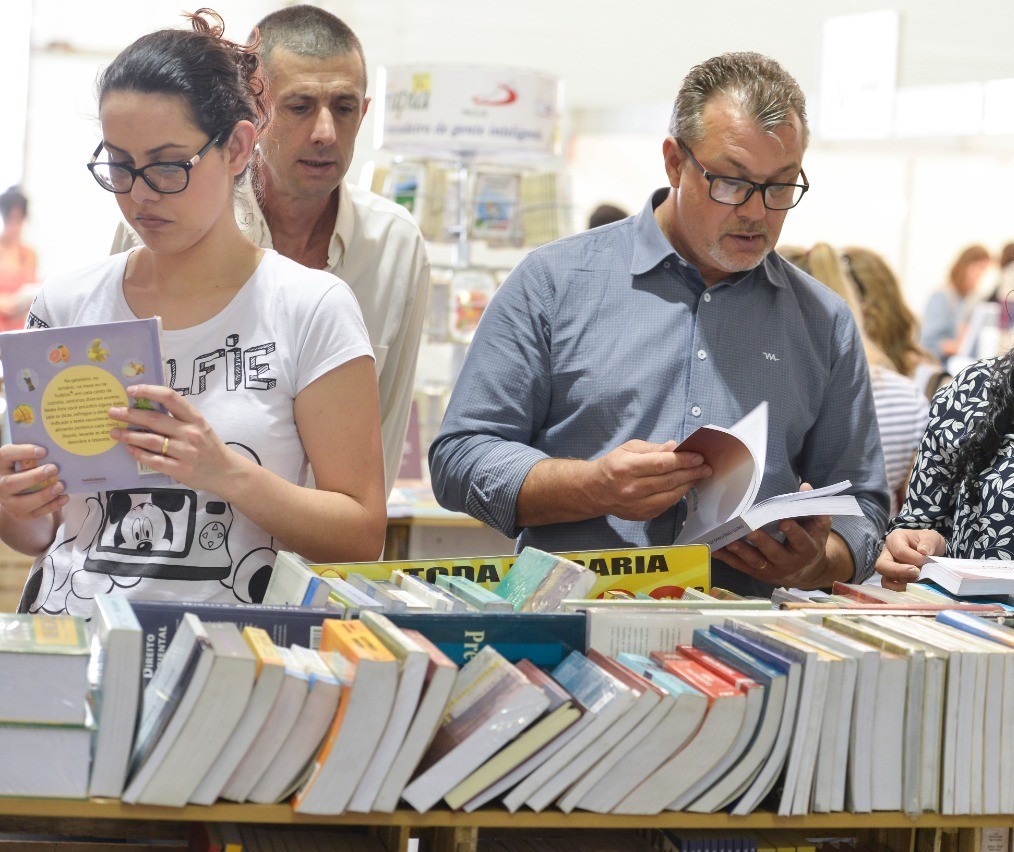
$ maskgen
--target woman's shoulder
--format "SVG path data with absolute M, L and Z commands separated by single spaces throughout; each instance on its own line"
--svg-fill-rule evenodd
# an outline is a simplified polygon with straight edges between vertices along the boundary
M 36 301 L 44 304 L 58 324 L 71 324 L 78 310 L 85 306 L 96 306 L 102 299 L 96 297 L 107 291 L 111 296 L 115 295 L 115 289 L 122 281 L 128 252 L 107 257 L 81 268 L 56 273 L 48 277 L 40 288 Z
M 130 252 L 124 252 L 104 257 L 88 265 L 55 273 L 46 278 L 43 286 L 50 288 L 58 288 L 70 291 L 78 289 L 85 289 L 99 285 L 108 280 L 121 280 L 126 264 L 126 260 Z
M 297 293 L 309 293 L 318 292 L 344 283 L 337 276 L 326 270 L 309 268 L 279 253 L 273 249 L 264 249 L 265 254 L 262 261 L 261 272 L 274 281 Z
M 957 373 L 951 381 L 935 394 L 931 407 L 931 418 L 935 421 L 942 419 L 951 419 L 966 420 L 970 417 L 984 412 L 989 404 L 989 386 L 998 358 L 991 358 L 974 362 Z
M 904 396 L 914 395 L 922 397 L 922 391 L 914 380 L 888 367 L 880 366 L 871 371 L 874 377 L 873 387 L 876 394 L 878 388 L 882 388 L 893 395 Z
M 969 365 L 957 373 L 945 389 L 957 394 L 982 393 L 989 381 L 1000 359 L 995 357 L 977 361 Z
M 280 254 L 272 249 L 266 249 L 260 272 L 263 281 L 270 284 L 270 298 L 276 310 L 295 317 L 306 317 L 324 302 L 329 306 L 347 304 L 358 313 L 358 303 L 349 286 L 341 279 L 329 271 L 309 268 Z

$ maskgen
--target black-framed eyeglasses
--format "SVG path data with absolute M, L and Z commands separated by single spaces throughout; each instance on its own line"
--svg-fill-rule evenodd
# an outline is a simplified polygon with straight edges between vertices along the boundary
M 87 167 L 96 181 L 103 189 L 118 194 L 125 194 L 130 192 L 137 177 L 141 177 L 150 188 L 161 194 L 174 194 L 184 191 L 189 184 L 190 172 L 221 138 L 222 134 L 216 134 L 193 158 L 185 162 L 166 162 L 152 163 L 139 168 L 134 168 L 123 164 L 96 160 L 105 143 L 101 141 L 95 150 Z
M 796 206 L 810 187 L 804 171 L 799 169 L 803 184 L 773 182 L 759 183 L 740 178 L 717 175 L 710 172 L 698 161 L 688 146 L 681 140 L 677 140 L 678 145 L 689 157 L 709 183 L 709 197 L 719 203 L 732 206 L 739 206 L 746 203 L 756 191 L 760 191 L 765 207 L 772 210 L 787 210 Z

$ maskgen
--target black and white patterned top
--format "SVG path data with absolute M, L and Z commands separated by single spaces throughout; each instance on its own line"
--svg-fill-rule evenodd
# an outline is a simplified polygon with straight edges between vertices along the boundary
M 987 392 L 990 375 L 995 358 L 975 363 L 961 372 L 935 396 L 930 411 L 930 419 L 918 453 L 905 501 L 898 516 L 890 523 L 888 531 L 900 528 L 926 528 L 936 530 L 948 540 L 947 557 L 1014 560 L 1014 432 L 1006 436 L 992 462 L 978 477 L 981 503 L 970 502 L 965 485 L 955 491 L 949 484 L 958 448 L 973 425 L 984 417 L 988 406 Z

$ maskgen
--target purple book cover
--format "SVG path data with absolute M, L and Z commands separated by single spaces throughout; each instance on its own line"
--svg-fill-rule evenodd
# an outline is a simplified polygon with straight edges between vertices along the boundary
M 172 478 L 150 470 L 133 459 L 126 448 L 108 436 L 111 429 L 119 425 L 107 416 L 110 406 L 156 407 L 149 401 L 141 399 L 129 400 L 125 388 L 138 383 L 165 385 L 160 340 L 160 319 L 156 318 L 119 322 L 0 333 L 0 359 L 2 363 L 11 443 L 42 445 L 48 450 L 44 462 L 57 464 L 60 478 L 69 494 L 169 485 Z

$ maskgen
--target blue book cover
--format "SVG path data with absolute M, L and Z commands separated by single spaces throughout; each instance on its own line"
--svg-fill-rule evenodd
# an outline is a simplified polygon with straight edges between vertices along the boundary
M 428 612 L 384 613 L 399 628 L 417 630 L 458 665 L 462 665 L 484 646 L 491 645 L 511 663 L 527 659 L 546 671 L 557 665 L 573 650 L 584 651 L 585 617 L 583 613 L 524 613 Z M 186 612 L 193 612 L 203 620 L 231 622 L 240 627 L 253 626 L 265 629 L 277 646 L 285 648 L 293 644 L 318 648 L 323 619 L 341 617 L 330 609 L 256 604 L 131 600 L 131 606 L 143 630 L 144 640 L 143 674 L 146 681 L 150 679 Z
M 772 680 L 785 675 L 784 670 L 769 664 L 751 653 L 721 638 L 709 630 L 695 628 L 691 645 L 705 651 L 766 687 L 770 685 Z
M 584 707 L 597 712 L 614 698 L 622 687 L 614 677 L 578 651 L 574 651 L 567 656 L 551 673 L 554 680 L 568 692 Z
M 915 583 L 908 584 L 923 587 L 939 595 L 946 600 L 961 603 L 991 604 L 1002 607 L 1010 614 L 1006 617 L 1014 616 L 1014 596 L 1002 594 L 996 595 L 964 595 L 960 597 L 954 595 L 931 580 L 922 579 Z
M 708 629 L 716 636 L 745 651 L 751 655 L 783 672 L 787 672 L 793 664 L 800 662 L 784 655 L 773 648 L 751 638 L 734 632 L 718 625 L 713 625 Z
M 948 610 L 936 613 L 936 620 L 940 622 L 975 636 L 1010 647 L 1014 647 L 1014 629 L 1005 625 L 1000 624 L 993 620 L 961 611 Z
M 543 670 L 558 665 L 571 651 L 585 651 L 585 613 L 412 612 L 393 612 L 385 614 L 399 628 L 417 630 L 460 666 L 486 645 L 490 645 L 512 664 L 526 658 Z
M 48 449 L 44 462 L 58 465 L 58 477 L 70 494 L 129 489 L 163 487 L 172 483 L 171 477 L 156 472 L 132 458 L 127 449 L 109 436 L 110 429 L 123 425 L 107 417 L 110 407 L 155 408 L 149 400 L 128 398 L 125 388 L 138 383 L 165 385 L 159 318 L 78 326 L 35 329 L 0 333 L 0 350 L 11 440 L 15 443 L 40 445 Z
M 655 684 L 671 695 L 677 696 L 683 693 L 699 693 L 693 686 L 659 667 L 646 656 L 627 652 L 622 652 L 616 656 L 617 661 L 632 671 Z

